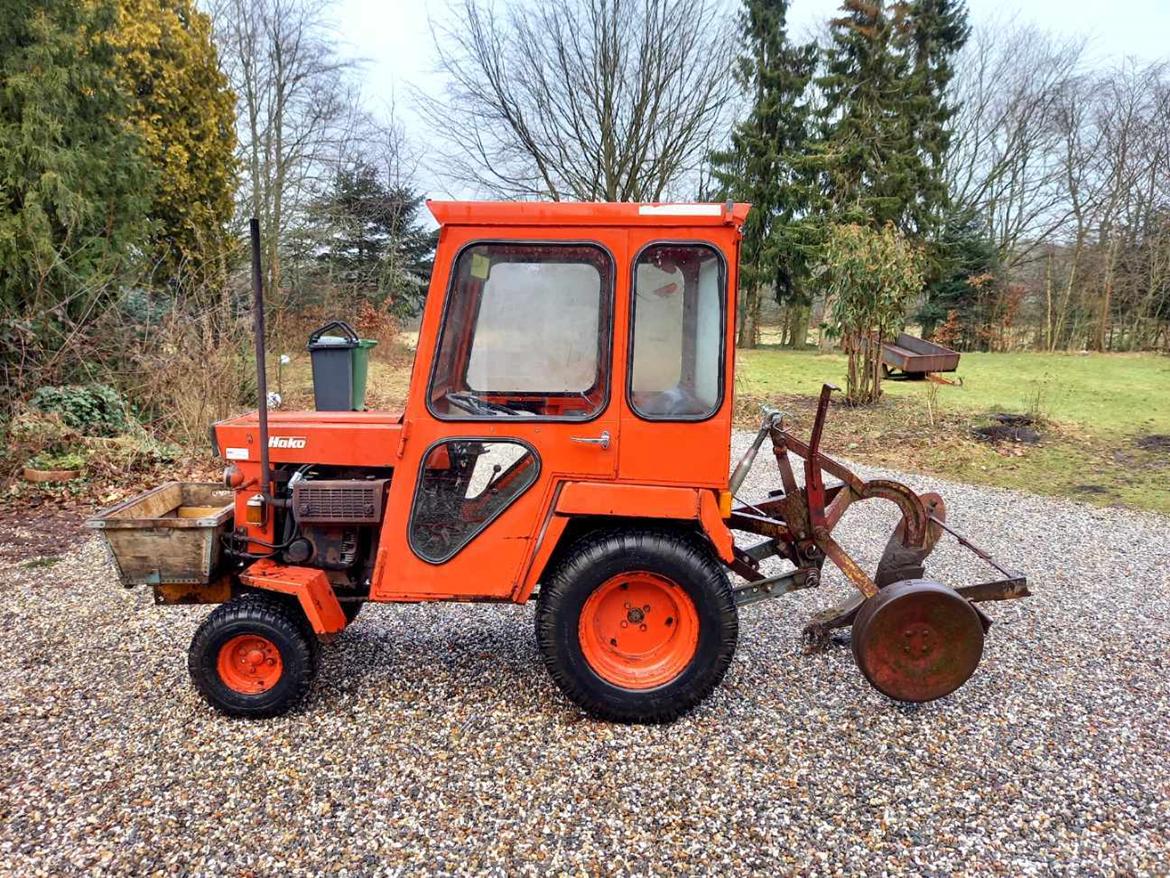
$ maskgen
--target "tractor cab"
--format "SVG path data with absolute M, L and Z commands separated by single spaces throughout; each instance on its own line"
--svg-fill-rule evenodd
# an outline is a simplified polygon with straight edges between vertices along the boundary
M 252 412 L 213 425 L 214 448 L 225 460 L 226 506 L 205 518 L 183 518 L 183 497 L 212 497 L 217 486 L 144 495 L 98 516 L 127 584 L 150 584 L 159 603 L 220 603 L 192 640 L 188 661 L 196 687 L 213 706 L 232 715 L 266 716 L 284 712 L 303 698 L 316 667 L 319 643 L 338 636 L 366 604 L 440 600 L 525 602 L 537 595 L 536 637 L 544 662 L 562 691 L 592 714 L 619 721 L 663 721 L 693 708 L 719 683 L 735 652 L 739 606 L 819 585 L 826 559 L 842 570 L 860 596 L 814 619 L 805 634 L 823 645 L 831 628 L 853 624 L 856 660 L 871 683 L 891 697 L 920 702 L 949 693 L 975 672 L 989 620 L 972 602 L 1027 595 L 1024 577 L 999 568 L 1004 579 L 956 590 L 922 580 L 924 560 L 946 528 L 943 500 L 886 480 L 864 481 L 818 450 L 831 392 L 827 385 L 807 444 L 786 430 L 781 413 L 767 411 L 751 449 L 731 471 L 734 312 L 740 236 L 747 204 L 611 204 L 430 202 L 440 238 L 403 411 Z M 872 577 L 850 557 L 830 533 L 852 502 L 880 498 L 898 505 L 902 519 Z M 736 505 L 735 497 L 763 444 L 769 439 L 781 479 L 766 500 Z M 258 225 L 252 221 L 258 384 L 265 399 L 263 308 Z M 902 629 L 913 630 L 914 655 L 890 652 L 905 645 Z M 326 388 L 334 400 L 358 395 L 348 386 Z M 758 534 L 758 543 L 737 546 L 732 532 Z M 792 460 L 803 461 L 803 483 L 796 480 Z
M 538 436 L 549 477 L 559 473 L 637 482 L 718 486 L 726 481 L 732 386 L 735 268 L 746 205 L 500 204 L 431 203 L 441 231 L 436 273 L 423 322 L 408 411 L 434 438 L 491 427 L 492 431 L 529 441 Z
M 702 507 L 714 521 L 729 469 L 735 276 L 739 236 L 747 205 L 557 204 L 430 202 L 441 232 L 404 412 L 389 415 L 370 412 L 273 412 L 269 416 L 268 453 L 278 481 L 305 467 L 301 491 L 358 471 L 385 481 L 384 515 L 380 522 L 337 522 L 364 526 L 370 600 L 473 599 L 526 600 L 571 516 L 557 513 L 675 519 L 681 509 L 693 520 Z M 254 413 L 216 425 L 217 444 L 234 464 L 230 481 L 251 487 L 237 495 L 237 521 L 245 524 L 238 543 L 257 556 L 283 539 L 279 506 L 259 524 L 246 520 L 261 474 L 259 420 Z M 321 558 L 325 546 L 297 544 L 296 559 Z

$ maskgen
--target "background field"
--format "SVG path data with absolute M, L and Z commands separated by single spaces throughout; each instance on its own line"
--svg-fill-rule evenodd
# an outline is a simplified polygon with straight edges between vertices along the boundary
M 1097 504 L 1170 512 L 1170 357 L 1154 354 L 963 353 L 958 373 L 963 386 L 940 386 L 925 382 L 886 380 L 883 400 L 869 408 L 833 405 L 824 442 L 830 453 L 862 462 L 939 475 L 973 483 L 1016 488 L 1044 495 L 1066 496 Z M 799 433 L 810 428 L 817 393 L 824 382 L 844 384 L 845 358 L 839 354 L 761 348 L 737 353 L 736 404 L 738 425 L 748 428 L 758 423 L 759 404 L 766 402 L 786 410 Z M 372 363 L 368 404 L 380 407 L 399 406 L 407 393 L 413 337 L 404 336 L 403 350 Z M 989 414 L 1002 412 L 1035 415 L 1041 438 L 1037 446 L 1011 442 L 992 444 L 974 438 L 972 428 L 990 423 Z M 287 405 L 312 407 L 308 357 L 297 357 L 285 373 Z
M 1068 496 L 1094 503 L 1170 512 L 1170 358 L 1152 354 L 963 353 L 960 364 L 961 388 L 906 381 L 884 381 L 885 397 L 868 410 L 835 406 L 827 431 L 826 444 L 832 451 L 862 461 L 947 476 L 972 483 L 1017 488 L 1040 494 Z M 791 409 L 803 428 L 810 422 L 813 397 L 823 381 L 843 383 L 844 356 L 763 349 L 738 353 L 737 388 L 741 418 L 753 416 L 752 403 L 768 399 Z M 973 438 L 972 428 L 989 423 L 989 414 L 999 412 L 1031 414 L 1038 418 L 1039 444 L 1031 446 L 1011 442 L 995 445 Z

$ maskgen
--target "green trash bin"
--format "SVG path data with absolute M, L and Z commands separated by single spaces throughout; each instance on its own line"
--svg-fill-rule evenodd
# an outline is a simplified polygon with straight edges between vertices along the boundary
M 324 325 L 311 334 L 307 348 L 311 355 L 316 410 L 322 411 L 360 411 L 365 409 L 364 400 L 367 382 L 369 351 L 378 343 L 374 340 L 360 339 L 350 324 L 336 319 Z

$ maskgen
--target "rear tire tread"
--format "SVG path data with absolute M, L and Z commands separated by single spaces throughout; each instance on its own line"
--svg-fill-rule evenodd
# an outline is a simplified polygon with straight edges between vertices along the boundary
M 601 530 L 583 537 L 574 544 L 541 585 L 535 622 L 537 644 L 547 668 L 559 688 L 574 702 L 594 716 L 608 721 L 655 724 L 671 722 L 703 701 L 722 680 L 733 657 L 738 637 L 738 615 L 728 576 L 703 539 L 694 533 L 664 528 L 632 530 Z M 705 659 L 697 653 L 693 664 L 676 679 L 654 690 L 625 690 L 601 680 L 585 663 L 576 634 L 579 606 L 593 589 L 587 584 L 601 574 L 596 572 L 622 566 L 629 570 L 644 569 L 654 573 L 661 563 L 684 571 L 694 587 L 686 589 L 704 614 L 715 617 L 715 651 Z M 700 639 L 711 636 L 709 631 L 700 633 Z

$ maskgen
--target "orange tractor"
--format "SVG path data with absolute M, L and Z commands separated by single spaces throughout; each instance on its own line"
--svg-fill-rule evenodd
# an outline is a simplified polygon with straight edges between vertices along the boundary
M 191 677 L 206 700 L 227 714 L 257 717 L 283 713 L 303 699 L 316 671 L 319 646 L 340 634 L 366 602 L 536 601 L 536 637 L 544 662 L 564 694 L 595 716 L 626 722 L 668 721 L 700 703 L 724 677 L 736 647 L 740 606 L 819 585 L 828 558 L 857 588 L 856 599 L 814 619 L 805 631 L 810 644 L 824 643 L 831 628 L 852 625 L 853 656 L 870 683 L 895 700 L 924 701 L 948 695 L 975 672 L 990 622 L 974 602 L 1026 596 L 1025 580 L 960 539 L 1001 572 L 998 580 L 955 589 L 923 579 L 923 561 L 947 527 L 942 499 L 887 480 L 865 481 L 818 451 L 831 389 L 826 386 L 808 443 L 786 431 L 781 414 L 767 410 L 755 442 L 730 475 L 735 299 L 740 234 L 747 204 L 576 204 L 431 202 L 440 237 L 407 399 L 402 411 L 259 411 L 214 424 L 213 445 L 227 462 L 225 507 L 185 513 L 179 493 L 144 513 L 142 497 L 98 517 L 126 580 L 150 583 L 159 603 L 222 603 L 200 626 L 188 651 Z M 871 498 L 895 503 L 902 517 L 873 576 L 861 569 L 831 535 L 849 504 Z M 749 504 L 735 497 L 764 442 L 770 442 L 782 479 L 766 499 Z M 258 364 L 263 364 L 263 311 L 253 225 Z M 177 536 L 215 534 L 173 564 Z M 754 543 L 738 546 L 733 532 L 759 535 Z M 776 574 L 760 569 L 769 557 L 784 562 Z M 259 398 L 267 399 L 262 365 Z

